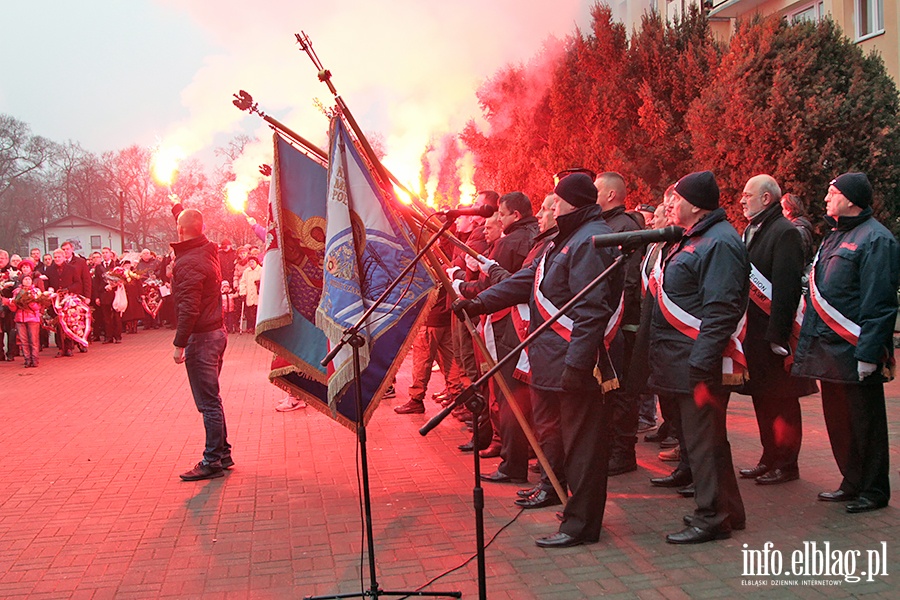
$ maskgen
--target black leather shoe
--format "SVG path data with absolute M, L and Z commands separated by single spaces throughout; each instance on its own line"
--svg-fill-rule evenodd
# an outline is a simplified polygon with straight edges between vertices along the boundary
M 666 542 L 673 544 L 698 544 L 723 539 L 727 539 L 731 537 L 731 531 L 711 531 L 702 529 L 697 527 L 689 526 L 680 532 L 666 535 Z
M 484 481 L 498 483 L 527 483 L 527 478 L 517 478 L 511 477 L 499 471 L 495 471 L 487 475 L 483 474 L 479 477 Z
M 739 474 L 741 478 L 750 479 L 754 479 L 763 475 L 770 471 L 770 467 L 763 464 L 758 464 L 756 467 L 743 469 L 739 469 Z
M 545 490 L 539 490 L 537 493 L 527 498 L 522 498 L 515 501 L 515 504 L 525 509 L 532 509 L 560 505 L 562 502 L 554 491 L 548 492 Z
M 673 448 L 680 445 L 678 439 L 672 436 L 668 436 L 662 439 L 659 443 L 659 448 Z
M 519 489 L 516 493 L 519 498 L 527 498 L 534 495 L 540 491 L 541 491 L 541 484 L 537 483 L 534 487 L 526 489 Z
M 471 438 L 467 443 L 459 445 L 458 448 L 461 452 L 474 452 L 474 442 Z M 480 435 L 479 438 L 480 442 L 480 446 L 479 450 L 485 449 L 490 443 L 490 432 L 486 435 Z M 481 441 L 486 439 L 488 441 Z
M 584 540 L 569 535 L 561 532 L 558 532 L 552 535 L 536 539 L 535 542 L 537 546 L 545 548 L 563 548 L 576 546 L 584 544 Z
M 829 502 L 843 502 L 852 501 L 857 499 L 857 494 L 853 494 L 840 489 L 830 492 L 820 492 L 818 495 L 818 500 Z
M 669 488 L 681 488 L 689 485 L 693 482 L 692 475 L 689 471 L 683 470 L 675 470 L 668 476 L 657 478 L 651 478 L 650 481 L 653 486 Z
M 676 492 L 681 496 L 687 498 L 691 498 L 695 496 L 695 486 L 692 482 L 691 484 L 683 488 L 677 489 Z
M 235 464 L 232 457 L 228 456 L 221 459 L 221 464 L 223 469 L 231 469 L 234 465 Z
M 501 448 L 500 444 L 496 443 L 492 443 L 486 448 L 480 451 L 479 454 L 481 458 L 492 458 L 500 456 L 501 452 Z
M 760 485 L 772 485 L 779 484 L 800 479 L 799 478 L 799 469 L 784 469 L 776 468 L 763 475 L 756 478 L 756 483 Z
M 691 527 L 693 522 L 693 515 L 683 515 L 683 521 L 686 526 Z M 743 530 L 747 527 L 744 521 L 739 523 L 730 525 L 732 530 Z
M 630 459 L 620 458 L 611 459 L 609 462 L 608 471 L 607 475 L 611 477 L 638 470 L 637 469 L 637 464 L 635 458 L 631 457 Z
M 861 513 L 881 509 L 887 506 L 887 501 L 880 502 L 861 496 L 856 500 L 846 505 L 846 511 L 849 513 Z

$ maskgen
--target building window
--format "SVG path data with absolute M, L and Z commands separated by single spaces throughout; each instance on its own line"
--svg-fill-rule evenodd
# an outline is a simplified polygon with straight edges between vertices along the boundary
M 94 250 L 99 250 L 102 246 L 102 239 L 100 235 L 91 235 L 90 241 L 91 249 Z
M 57 249 L 59 246 L 59 241 L 58 237 L 48 237 L 47 240 L 47 244 L 49 249 L 54 250 L 52 249 Z
M 819 22 L 824 16 L 824 2 L 817 1 L 803 5 L 796 10 L 788 14 L 789 22 L 793 24 L 804 21 L 815 23 Z M 855 0 L 859 2 L 863 0 Z
M 858 40 L 864 39 L 884 32 L 883 0 L 855 0 L 855 16 Z

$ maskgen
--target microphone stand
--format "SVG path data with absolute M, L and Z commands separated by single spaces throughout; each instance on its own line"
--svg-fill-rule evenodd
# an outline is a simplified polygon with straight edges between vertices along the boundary
M 446 418 L 457 406 L 465 404 L 476 416 L 473 427 L 474 455 L 475 487 L 473 491 L 473 503 L 475 510 L 476 538 L 477 548 L 479 599 L 486 600 L 486 577 L 483 516 L 484 498 L 480 475 L 480 461 L 478 447 L 477 408 L 483 408 L 484 399 L 479 390 L 505 365 L 511 361 L 562 316 L 598 285 L 612 274 L 634 252 L 634 248 L 623 247 L 621 255 L 583 289 L 574 296 L 553 315 L 530 334 L 517 346 L 456 397 L 453 402 L 436 415 L 418 430 L 421 436 L 425 436 Z
M 446 597 L 461 598 L 462 592 L 385 591 L 380 589 L 377 579 L 373 529 L 366 443 L 366 429 L 363 417 L 360 349 L 367 342 L 360 332 L 373 312 L 384 303 L 391 293 L 437 241 L 442 234 L 452 226 L 453 220 L 448 218 L 439 230 L 433 235 L 419 252 L 366 311 L 353 326 L 345 330 L 340 340 L 321 362 L 323 367 L 332 361 L 345 345 L 352 347 L 352 355 L 357 415 L 357 436 L 360 453 L 366 536 L 366 546 L 368 550 L 368 557 L 370 588 L 366 591 L 316 596 L 306 596 L 304 600 L 323 600 L 345 598 L 378 598 L 384 596 Z

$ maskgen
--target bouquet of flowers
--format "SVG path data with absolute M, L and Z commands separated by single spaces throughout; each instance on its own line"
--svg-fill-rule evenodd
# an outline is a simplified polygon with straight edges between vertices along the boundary
M 111 290 L 120 284 L 129 283 L 141 279 L 141 275 L 138 274 L 131 270 L 121 266 L 118 266 L 102 274 L 107 283 L 107 289 Z
M 52 301 L 49 293 L 40 290 L 36 288 L 21 288 L 13 300 L 19 309 L 27 309 L 31 307 L 31 304 L 36 303 L 40 305 L 42 309 L 50 306 Z

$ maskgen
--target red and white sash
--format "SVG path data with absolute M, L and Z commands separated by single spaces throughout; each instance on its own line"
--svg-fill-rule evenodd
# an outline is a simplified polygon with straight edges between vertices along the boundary
M 641 292 L 642 298 L 648 293 L 656 297 L 659 274 L 661 270 L 662 248 L 660 249 L 661 241 L 649 247 L 642 261 L 641 268 L 641 284 L 642 282 Z M 654 263 L 648 272 L 649 261 L 654 254 L 655 251 L 655 259 Z
M 829 327 L 841 337 L 854 346 L 858 345 L 858 340 L 861 330 L 860 326 L 842 314 L 824 298 L 818 289 L 815 280 L 816 264 L 820 255 L 817 251 L 809 277 L 810 301 L 816 312 Z
M 742 316 L 730 338 L 723 354 L 722 363 L 723 385 L 736 385 L 748 380 L 748 374 L 746 360 L 743 352 L 742 341 L 745 333 L 746 321 L 746 312 Z M 659 275 L 658 292 L 657 296 L 659 307 L 667 322 L 680 332 L 694 340 L 699 337 L 702 320 L 688 313 L 669 298 L 664 289 L 663 282 L 663 271 L 661 270 Z
M 538 265 L 535 276 L 534 293 L 535 303 L 539 313 L 545 321 L 549 319 L 560 310 L 541 292 L 540 288 L 545 272 L 546 252 Z M 624 310 L 624 290 L 618 303 L 606 326 L 604 333 L 604 343 L 607 348 L 618 331 L 622 321 Z M 563 314 L 551 327 L 557 334 L 570 343 L 572 330 L 574 324 L 571 318 Z
M 498 322 L 506 316 L 510 314 L 512 308 L 505 308 L 492 314 L 483 316 L 481 326 L 482 332 L 482 336 L 485 342 L 485 345 L 494 361 L 498 361 L 498 355 L 495 334 L 493 324 Z
M 524 340 L 527 336 L 530 323 L 530 310 L 528 304 L 519 304 L 511 308 L 511 312 L 513 325 L 515 328 L 517 336 L 520 342 Z M 526 348 L 520 352 L 517 362 L 514 374 L 515 378 L 526 382 L 530 382 L 530 363 Z
M 752 301 L 767 315 L 771 316 L 772 284 L 751 262 L 749 294 Z M 785 358 L 785 366 L 789 367 L 793 361 L 793 354 L 796 350 L 805 310 L 805 300 L 801 297 L 792 323 L 789 343 L 792 354 Z
M 541 292 L 540 287 L 543 281 L 545 274 L 546 252 L 542 257 L 538 265 L 535 275 L 533 291 L 537 310 L 545 322 L 560 310 Z M 574 323 L 568 316 L 562 314 L 557 321 L 550 326 L 555 332 L 567 342 L 571 342 L 571 335 Z

